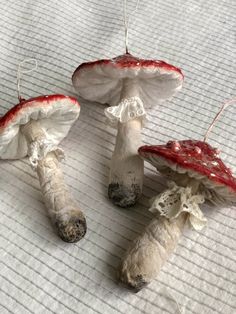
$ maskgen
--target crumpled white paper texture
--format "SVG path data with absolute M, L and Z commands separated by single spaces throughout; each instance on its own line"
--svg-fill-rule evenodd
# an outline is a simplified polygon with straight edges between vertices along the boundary
M 185 232 L 176 251 L 165 265 L 158 278 L 142 292 L 134 294 L 117 285 L 116 270 L 122 256 L 132 240 L 141 232 L 153 216 L 148 210 L 150 198 L 165 190 L 166 182 L 149 163 L 145 165 L 144 195 L 137 205 L 128 212 L 113 206 L 107 197 L 107 186 L 109 170 L 109 162 L 114 147 L 116 130 L 107 126 L 104 114 L 105 105 L 81 101 L 81 114 L 68 136 L 60 145 L 65 151 L 66 161 L 62 165 L 66 180 L 72 193 L 87 217 L 88 233 L 82 241 L 76 244 L 63 243 L 54 232 L 43 203 L 38 181 L 27 159 L 15 161 L 0 161 L 0 280 L 0 314 L 13 313 L 77 313 L 124 314 L 176 313 L 175 303 L 158 292 L 165 286 L 186 313 L 231 314 L 236 311 L 236 296 L 235 229 L 236 209 L 227 207 L 219 208 L 202 207 L 208 221 L 208 227 L 199 232 L 191 230 Z M 196 0 L 182 1 L 163 0 L 155 1 L 140 1 L 137 13 L 130 19 L 129 48 L 131 53 L 140 57 L 161 59 L 181 68 L 186 77 L 183 88 L 172 100 L 146 111 L 149 118 L 143 129 L 143 143 L 148 144 L 158 144 L 188 138 L 202 139 L 207 128 L 224 100 L 232 98 L 235 93 L 236 72 L 235 65 L 235 26 L 236 6 L 234 0 Z M 75 95 L 71 82 L 71 74 L 81 62 L 112 57 L 124 53 L 123 1 L 95 0 L 52 0 L 0 0 L 0 33 L 1 37 L 0 74 L 0 115 L 17 103 L 16 82 L 16 72 L 19 62 L 26 58 L 38 59 L 38 70 L 22 77 L 22 97 L 26 98 L 44 94 L 61 93 Z M 236 165 L 236 139 L 235 126 L 236 106 L 227 109 L 209 137 L 209 143 L 221 149 L 223 158 L 233 169 Z M 134 8 L 135 2 L 130 0 L 127 5 L 129 11 Z

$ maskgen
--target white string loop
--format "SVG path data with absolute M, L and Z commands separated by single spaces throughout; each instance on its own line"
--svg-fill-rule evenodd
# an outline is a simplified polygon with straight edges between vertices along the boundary
M 124 19 L 125 35 L 125 47 L 126 53 L 130 52 L 128 50 L 128 35 L 129 21 L 130 17 L 135 14 L 138 8 L 139 2 L 139 0 L 136 1 L 136 5 L 134 10 L 127 16 L 127 0 L 123 0 L 124 2 Z
M 236 98 L 232 98 L 234 99 L 229 100 L 222 104 L 221 108 L 213 120 L 206 132 L 204 138 L 204 142 L 206 142 L 208 138 L 211 131 L 215 124 L 218 120 L 221 115 L 226 108 L 233 103 L 236 103 Z
M 28 59 L 25 59 L 19 63 L 17 71 L 17 92 L 19 101 L 21 102 L 22 100 L 20 89 L 20 85 L 22 74 L 31 73 L 33 71 L 37 70 L 38 66 L 37 60 L 32 58 Z M 28 70 L 22 70 L 22 66 L 26 63 L 31 63 L 29 62 L 34 62 L 35 64 L 33 68 Z
M 185 307 L 183 306 L 181 307 L 176 298 L 172 294 L 166 287 L 162 287 L 164 288 L 160 289 L 160 294 L 161 294 L 166 297 L 173 301 L 176 304 L 177 308 L 177 313 L 180 314 L 185 314 Z

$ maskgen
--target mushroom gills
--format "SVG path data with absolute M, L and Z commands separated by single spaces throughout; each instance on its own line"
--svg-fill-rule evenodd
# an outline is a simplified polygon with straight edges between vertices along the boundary
M 217 185 L 210 180 L 205 176 L 195 171 L 186 169 L 174 163 L 170 163 L 163 158 L 159 156 L 157 158 L 154 156 L 150 156 L 145 160 L 150 160 L 150 163 L 154 165 L 158 171 L 166 175 L 169 180 L 174 180 L 178 185 L 182 186 L 186 186 L 187 182 L 188 182 L 189 178 L 195 179 L 196 181 L 200 182 L 199 187 L 199 193 L 203 195 L 205 199 L 213 205 L 222 206 L 226 204 L 230 205 L 235 204 L 235 193 L 229 189 L 225 185 L 217 184 Z

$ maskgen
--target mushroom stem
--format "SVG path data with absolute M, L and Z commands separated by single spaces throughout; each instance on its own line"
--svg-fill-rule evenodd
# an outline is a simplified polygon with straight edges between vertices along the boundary
M 169 255 L 173 252 L 181 235 L 186 222 L 190 223 L 196 230 L 200 230 L 205 226 L 206 221 L 198 205 L 204 202 L 204 197 L 199 192 L 199 182 L 191 178 L 181 175 L 176 179 L 186 183 L 186 187 L 178 186 L 172 182 L 169 183 L 169 188 L 155 198 L 150 211 L 159 213 L 158 217 L 153 219 L 140 236 L 134 240 L 124 257 L 120 270 L 120 280 L 136 290 L 140 290 L 153 279 L 157 276 Z
M 117 135 L 115 149 L 111 161 L 108 192 L 109 198 L 112 199 L 113 203 L 121 207 L 126 207 L 134 205 L 137 199 L 140 195 L 142 191 L 143 177 L 143 161 L 137 153 L 137 151 L 141 144 L 141 133 L 142 123 L 141 118 L 137 118 L 129 121 L 125 123 L 118 122 L 118 131 Z
M 125 78 L 127 79 L 123 79 L 123 83 L 120 99 L 121 102 L 123 99 L 127 99 L 131 97 L 139 97 L 138 79 L 136 78 Z
M 134 205 L 142 192 L 143 176 L 143 162 L 137 152 L 142 142 L 141 138 L 142 118 L 145 114 L 141 99 L 139 97 L 138 83 L 136 79 L 127 78 L 123 80 L 123 85 L 121 93 L 120 101 L 117 108 L 122 107 L 120 111 L 120 120 L 117 127 L 118 129 L 115 148 L 112 158 L 111 163 L 110 175 L 109 180 L 108 195 L 115 205 L 122 207 L 128 207 Z M 136 102 L 138 98 L 139 103 Z
M 150 281 L 156 277 L 167 259 L 174 250 L 183 231 L 186 222 L 187 214 L 182 214 L 172 221 L 162 217 L 154 218 L 141 235 L 137 238 L 133 242 L 123 258 L 119 272 L 119 279 L 130 288 L 137 292 L 147 285 Z
M 43 151 L 41 156 L 35 165 L 35 169 L 38 175 L 42 193 L 44 198 L 45 204 L 47 208 L 53 224 L 54 224 L 61 239 L 67 242 L 76 242 L 84 236 L 86 232 L 86 221 L 82 212 L 78 207 L 69 192 L 63 178 L 63 174 L 59 166 L 58 154 L 57 152 L 58 148 L 56 147 L 48 151 L 41 143 L 47 139 L 47 136 L 40 126 L 39 122 L 32 120 L 20 128 L 27 140 L 29 151 L 33 144 L 39 145 Z

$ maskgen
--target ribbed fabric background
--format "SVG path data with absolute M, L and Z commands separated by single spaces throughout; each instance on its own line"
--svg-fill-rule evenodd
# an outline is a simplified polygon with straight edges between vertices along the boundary
M 148 199 L 164 189 L 163 179 L 158 176 L 154 168 L 146 163 L 144 194 L 138 205 L 128 211 L 114 207 L 107 198 L 107 185 L 110 159 L 114 146 L 116 131 L 108 126 L 103 111 L 105 106 L 81 101 L 81 116 L 62 145 L 68 158 L 62 165 L 68 185 L 87 217 L 88 229 L 86 237 L 77 244 L 67 244 L 62 242 L 53 231 L 43 203 L 38 181 L 27 160 L 0 161 L 0 278 L 0 313 L 80 313 L 130 313 L 177 313 L 176 305 L 163 291 L 164 286 L 185 308 L 186 313 L 204 314 L 209 313 L 236 314 L 236 298 L 235 227 L 236 213 L 235 208 L 212 209 L 204 205 L 204 211 L 210 224 L 202 232 L 186 231 L 175 253 L 166 264 L 157 280 L 138 294 L 133 294 L 116 284 L 116 268 L 130 241 L 141 232 L 152 216 L 148 211 Z M 151 144 L 164 143 L 170 139 L 201 138 L 224 100 L 231 98 L 236 94 L 236 0 L 140 0 L 139 8 L 130 23 L 130 52 L 140 57 L 162 59 L 181 68 L 185 75 L 184 87 L 172 101 L 149 110 L 149 120 L 143 130 L 144 143 Z M 60 93 L 76 95 L 71 85 L 71 76 L 74 70 L 81 62 L 115 56 L 124 53 L 123 1 L 95 0 L 0 0 L 0 76 L 0 115 L 17 103 L 16 84 L 16 70 L 19 62 L 26 58 L 38 59 L 39 70 L 24 76 L 22 83 L 22 93 L 25 98 L 45 94 Z M 220 147 L 224 159 L 231 167 L 235 167 L 236 147 L 235 123 L 236 105 L 228 108 L 211 134 L 209 141 L 213 146 Z M 128 10 L 134 9 L 135 1 L 128 0 Z

